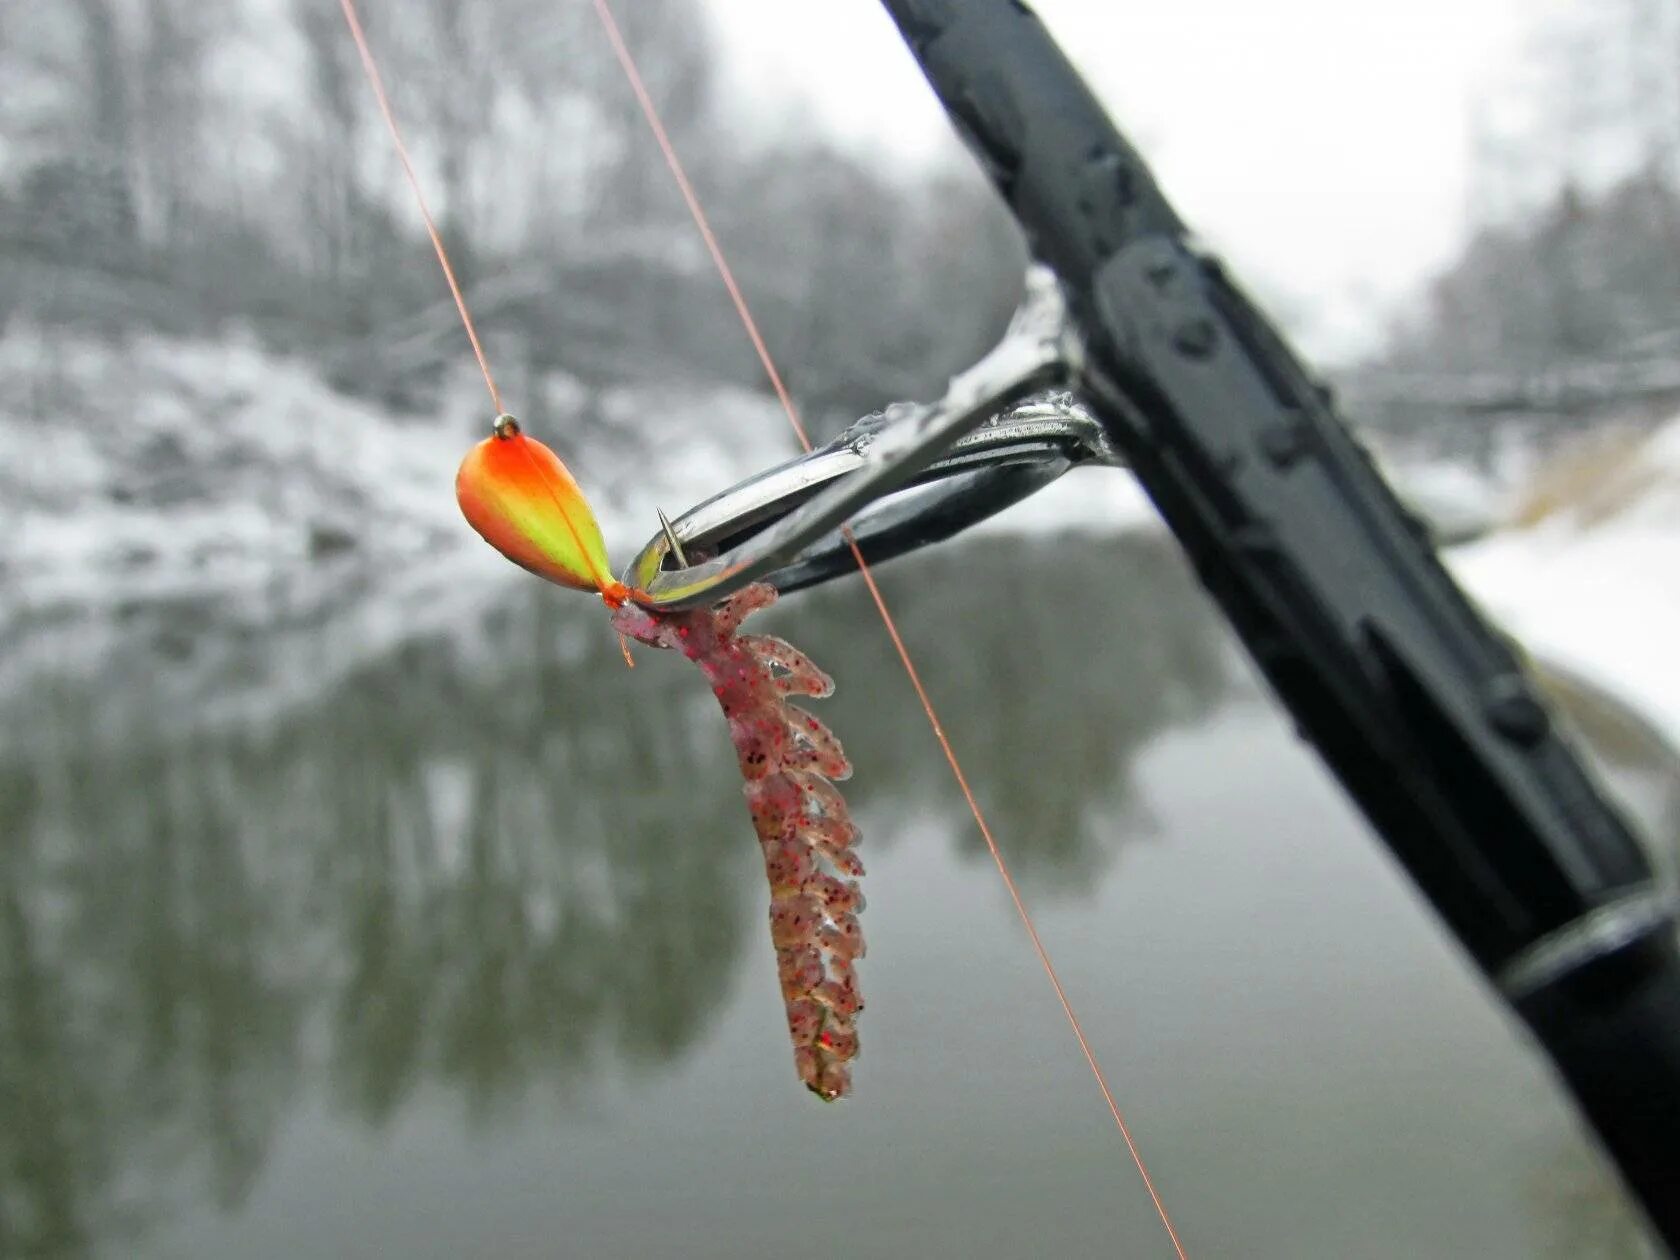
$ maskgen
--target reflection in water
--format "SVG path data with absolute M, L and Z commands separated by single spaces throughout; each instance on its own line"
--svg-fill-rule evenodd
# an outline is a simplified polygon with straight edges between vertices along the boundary
M 478 1118 L 539 1082 L 573 1091 L 594 1071 L 668 1062 L 699 1039 L 745 949 L 765 947 L 753 850 L 724 732 L 689 672 L 645 654 L 632 675 L 592 608 L 520 579 L 488 603 L 466 596 L 352 667 L 339 658 L 358 636 L 329 615 L 262 629 L 201 604 L 129 609 L 97 648 L 9 682 L 0 704 L 13 733 L 0 762 L 0 1128 L 0 1256 L 75 1254 L 161 1210 L 173 1190 L 236 1205 L 250 1188 L 302 1083 L 322 1071 L 341 1104 L 375 1125 L 389 1122 L 424 1082 L 450 1086 Z M 1063 890 L 1088 886 L 1132 831 L 1135 757 L 1161 730 L 1210 712 L 1233 683 L 1226 644 L 1173 553 L 1157 539 L 1049 544 L 991 540 L 889 568 L 883 581 L 972 774 L 1023 876 Z M 829 590 L 788 601 L 777 626 L 832 669 L 842 688 L 825 715 L 858 756 L 856 795 L 868 842 L 894 843 L 894 819 L 935 810 L 955 843 L 979 853 L 935 748 L 859 591 Z
M 1173 726 L 1205 718 L 1237 683 L 1228 642 L 1175 550 L 1148 536 L 1106 541 L 1072 539 L 1053 544 L 994 538 L 882 569 L 880 584 L 1013 864 L 1025 881 L 1069 892 L 1089 888 L 1120 845 L 1139 834 L 1145 822 L 1132 775 L 1138 753 Z M 948 775 L 877 622 L 858 610 L 860 591 L 830 589 L 803 596 L 798 639 L 820 660 L 835 660 L 834 727 L 854 743 L 872 745 L 859 771 L 858 799 L 886 796 L 899 808 L 940 809 L 945 827 L 969 856 L 980 858 L 986 849 Z M 880 722 L 883 694 L 907 714 L 901 721 Z

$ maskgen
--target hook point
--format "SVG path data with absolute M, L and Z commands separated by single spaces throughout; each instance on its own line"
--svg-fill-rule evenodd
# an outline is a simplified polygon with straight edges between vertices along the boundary
M 683 548 L 670 521 L 662 509 L 656 508 L 656 513 L 660 522 L 663 534 L 670 550 L 682 567 L 688 567 L 688 562 Z

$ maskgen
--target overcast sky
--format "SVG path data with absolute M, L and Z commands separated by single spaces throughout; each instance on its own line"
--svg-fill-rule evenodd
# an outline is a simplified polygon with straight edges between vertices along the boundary
M 1035 8 L 1147 159 L 1184 216 L 1264 292 L 1281 292 L 1313 309 L 1302 347 L 1325 361 L 1355 353 L 1377 334 L 1382 314 L 1449 255 L 1464 233 L 1472 105 L 1507 73 L 1519 45 L 1523 0 L 1419 0 L 1382 4 L 1326 0 L 1037 0 Z M 815 119 L 853 142 L 919 162 L 954 144 L 941 112 L 877 0 L 712 0 L 732 75 L 747 88 L 756 118 Z

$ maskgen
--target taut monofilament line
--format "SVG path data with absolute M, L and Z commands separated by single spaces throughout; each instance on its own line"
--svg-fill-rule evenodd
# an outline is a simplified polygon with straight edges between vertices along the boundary
M 676 647 L 703 626 L 714 638 L 710 655 L 684 651 L 711 675 L 726 659 L 738 672 L 744 668 L 739 652 L 764 671 L 763 686 L 777 694 L 777 704 L 757 703 L 743 712 L 761 722 L 758 736 L 730 721 L 772 887 L 772 931 L 800 1076 L 815 1093 L 833 1100 L 850 1088 L 847 1062 L 858 1049 L 852 1020 L 860 1008 L 851 961 L 863 951 L 853 912 L 862 906 L 861 893 L 816 864 L 816 857 L 861 875 L 861 864 L 847 855 L 855 829 L 817 761 L 850 771 L 836 741 L 815 719 L 807 737 L 781 708 L 779 690 L 804 674 L 779 669 L 734 639 L 735 620 L 775 597 L 769 586 L 751 587 L 717 610 L 666 616 L 622 602 L 636 593 L 601 580 L 603 565 L 560 494 L 546 488 L 565 525 L 557 532 L 537 514 L 511 519 L 503 486 L 493 477 L 457 482 L 463 512 L 485 538 L 516 563 L 563 585 L 598 589 L 611 606 L 619 632 L 659 647 Z M 1181 1260 L 1187 1255 L 923 682 L 861 550 L 848 532 L 847 541 L 878 613 L 1147 1192 Z M 758 357 L 802 448 L 812 449 L 803 422 L 700 203 L 607 0 L 592 0 L 596 13 Z M 340 2 L 499 418 L 503 405 L 473 321 L 400 133 L 353 1 Z M 771 770 L 755 775 L 762 737 L 780 722 L 783 755 L 811 762 L 798 767 L 765 755 Z M 730 714 L 725 685 L 714 680 L 714 691 Z M 579 491 L 575 497 L 592 528 L 595 521 Z
M 846 534 L 853 557 L 936 738 L 1016 910 L 1141 1179 L 1180 1260 L 1187 1260 L 1186 1252 L 1085 1033 L 1032 920 L 1018 888 L 873 575 L 856 541 Z M 796 407 L 712 229 L 607 0 L 591 0 L 672 175 L 801 446 L 809 453 L 812 447 Z

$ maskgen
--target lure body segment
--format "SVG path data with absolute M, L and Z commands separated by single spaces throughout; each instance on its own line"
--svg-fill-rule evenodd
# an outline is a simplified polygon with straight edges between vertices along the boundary
M 863 894 L 852 878 L 864 873 L 853 847 L 858 834 L 834 781 L 852 772 L 836 737 L 816 717 L 788 702 L 788 697 L 826 696 L 833 682 L 805 656 L 777 638 L 735 633 L 743 618 L 775 601 L 775 590 L 763 583 L 750 586 L 716 608 L 656 615 L 627 602 L 612 614 L 616 630 L 649 646 L 679 650 L 703 670 L 726 717 L 744 781 L 744 791 L 765 862 L 770 892 L 769 924 L 798 1076 L 813 1093 L 831 1102 L 851 1090 L 849 1063 L 859 1051 L 855 1020 L 863 1007 L 853 962 L 865 952 L 856 913 L 863 908 Z

